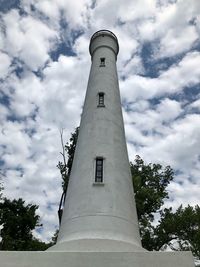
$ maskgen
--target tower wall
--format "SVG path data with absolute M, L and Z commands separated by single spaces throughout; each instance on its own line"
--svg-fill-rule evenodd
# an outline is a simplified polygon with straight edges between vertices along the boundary
M 101 31 L 91 37 L 90 50 L 92 62 L 80 127 L 78 139 L 67 193 L 57 245 L 52 249 L 56 249 L 83 251 L 117 251 L 120 247 L 120 251 L 141 250 L 141 246 L 139 234 L 132 182 L 126 145 L 120 98 L 116 64 L 118 49 L 118 45 L 117 38 L 111 33 L 107 31 Z M 103 183 L 95 183 L 95 163 L 96 157 L 102 157 L 104 166 L 103 171 Z M 105 107 L 98 107 L 99 96 L 99 92 L 104 92 L 104 101 Z M 105 66 L 101 66 L 101 58 L 105 58 Z

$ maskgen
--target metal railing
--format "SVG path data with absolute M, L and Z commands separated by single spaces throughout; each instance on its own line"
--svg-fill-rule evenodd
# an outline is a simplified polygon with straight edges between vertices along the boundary
M 112 32 L 108 30 L 101 30 L 96 32 L 92 35 L 91 40 L 91 41 L 97 37 L 104 34 L 106 35 L 110 35 L 118 42 L 116 35 Z

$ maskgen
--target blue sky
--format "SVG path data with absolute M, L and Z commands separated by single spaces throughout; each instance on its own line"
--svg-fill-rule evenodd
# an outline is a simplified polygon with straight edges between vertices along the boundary
M 69 138 L 75 127 L 79 125 L 81 110 L 83 104 L 91 61 L 88 49 L 90 37 L 96 30 L 109 29 L 117 35 L 120 47 L 117 63 L 129 157 L 132 162 L 138 153 L 147 162 L 156 162 L 173 167 L 176 172 L 175 180 L 169 186 L 170 199 L 166 201 L 165 206 L 171 206 L 175 209 L 180 205 L 194 205 L 200 203 L 200 114 L 200 1 L 196 0 L 109 0 L 81 0 L 77 1 L 65 0 L 15 0 L 0 0 L 0 119 L 1 123 L 0 142 L 0 165 L 5 195 L 10 198 L 23 198 L 28 202 L 32 202 L 39 205 L 38 211 L 44 227 L 34 234 L 43 240 L 48 240 L 53 234 L 58 223 L 57 214 L 58 203 L 61 193 L 61 179 L 56 165 L 60 159 L 61 148 L 59 130 L 64 127 L 65 142 Z

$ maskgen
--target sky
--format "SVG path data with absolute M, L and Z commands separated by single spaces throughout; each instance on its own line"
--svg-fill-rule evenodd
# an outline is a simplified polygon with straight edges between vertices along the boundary
M 86 90 L 91 61 L 88 48 L 91 35 L 102 28 L 113 31 L 118 38 L 120 48 L 117 64 L 122 105 L 129 156 L 130 161 L 134 161 L 136 155 L 140 155 L 147 163 L 159 163 L 164 166 L 169 165 L 175 170 L 175 178 L 168 188 L 170 198 L 165 203 L 164 207 L 172 206 L 174 210 L 180 205 L 186 206 L 200 204 L 200 65 L 200 0 L 81 0 L 77 1 L 67 0 L 0 0 L 0 164 L 0 174 L 4 187 L 4 196 L 12 199 L 22 197 L 26 202 L 39 205 L 38 213 L 44 226 L 35 231 L 35 237 L 47 242 L 53 235 L 58 226 L 57 210 L 61 194 L 61 177 L 56 166 L 61 157 L 60 129 L 64 129 L 64 141 L 66 142 L 79 123 Z

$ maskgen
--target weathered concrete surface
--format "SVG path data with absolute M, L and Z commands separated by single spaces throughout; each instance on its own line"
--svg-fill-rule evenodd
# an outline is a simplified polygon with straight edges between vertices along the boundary
M 194 267 L 192 255 L 190 252 L 120 252 L 122 253 L 116 252 L 0 252 L 0 267 Z

